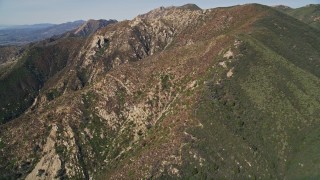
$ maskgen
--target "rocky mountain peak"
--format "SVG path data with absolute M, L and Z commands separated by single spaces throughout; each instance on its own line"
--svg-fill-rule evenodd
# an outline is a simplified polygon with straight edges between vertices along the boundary
M 196 11 L 203 10 L 196 5 L 194 4 L 184 4 L 186 5 L 178 6 L 173 6 L 163 7 L 163 6 L 150 11 L 151 12 L 145 13 L 147 14 L 140 15 L 137 17 L 144 18 L 148 18 L 150 19 L 159 18 L 169 15 L 167 14 L 178 13 L 188 13 L 185 11 Z
M 179 7 L 176 7 L 180 9 L 193 10 L 202 10 L 200 7 L 195 4 L 187 4 L 183 5 Z

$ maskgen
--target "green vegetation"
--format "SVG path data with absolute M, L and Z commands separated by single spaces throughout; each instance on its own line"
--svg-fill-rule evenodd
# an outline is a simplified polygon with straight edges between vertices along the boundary
M 139 90 L 135 92 L 134 100 L 137 101 L 138 101 L 144 98 L 146 95 L 143 91 Z
M 50 89 L 52 90 L 48 90 L 50 91 L 46 93 L 47 100 L 50 101 L 51 101 L 56 98 L 60 96 L 61 94 L 62 93 L 58 91 L 60 90 L 54 89 Z
M 59 71 L 66 66 L 68 58 L 70 54 L 70 49 L 63 48 L 61 44 L 54 44 L 50 46 L 37 46 L 31 47 L 25 51 L 23 55 L 14 66 L 6 71 L 6 75 L 1 77 L 0 82 L 0 124 L 10 121 L 12 119 L 17 117 L 21 114 L 28 108 L 32 105 L 34 99 L 38 94 L 38 90 L 43 87 L 44 83 L 51 77 Z M 53 90 L 47 94 L 48 99 L 52 99 L 58 96 L 59 93 Z
M 286 8 L 285 9 L 281 8 L 275 8 L 297 19 L 302 21 L 319 30 L 320 30 L 320 5 L 318 4 L 313 4 L 311 5 L 310 5 L 302 7 L 296 9 Z
M 57 154 L 62 155 L 64 152 L 64 148 L 65 147 L 56 145 L 55 148 Z
M 203 166 L 199 166 L 199 160 L 186 156 L 184 168 L 185 176 L 197 178 L 211 178 L 215 177 L 228 178 L 248 178 L 263 177 L 263 179 L 288 177 L 315 178 L 320 176 L 318 164 L 320 155 L 315 149 L 320 149 L 320 144 L 318 140 L 320 132 L 312 127 L 320 126 L 320 101 L 319 94 L 320 84 L 319 57 L 320 41 L 318 32 L 289 18 L 277 18 L 272 15 L 255 23 L 256 30 L 250 35 L 240 35 L 239 37 L 243 42 L 239 49 L 243 57 L 228 65 L 235 68 L 234 75 L 230 80 L 225 77 L 225 73 L 217 69 L 207 77 L 221 78 L 224 80 L 219 84 L 212 83 L 204 87 L 201 103 L 195 107 L 196 111 L 195 116 L 202 122 L 202 127 L 190 129 L 190 133 L 200 141 L 191 144 L 190 149 L 198 153 L 200 157 L 206 159 Z M 284 32 L 274 26 L 279 26 L 297 30 Z M 295 45 L 296 49 L 292 52 L 291 48 Z M 298 32 L 307 32 L 302 35 Z M 196 170 L 192 170 L 196 166 Z
M 104 44 L 99 48 L 95 55 L 99 57 L 102 57 L 104 53 L 109 46 L 110 43 L 107 39 Z
M 162 91 L 163 90 L 168 90 L 170 87 L 171 86 L 170 77 L 167 73 L 166 75 L 162 75 L 161 78 Z
M 87 70 L 86 72 L 86 70 L 82 68 L 83 69 L 78 70 L 77 72 L 77 76 L 80 81 L 82 86 L 84 87 L 86 84 L 88 80 Z
M 81 166 L 87 170 L 97 169 L 101 170 L 106 168 L 104 165 L 106 159 L 110 161 L 114 161 L 116 157 L 120 154 L 123 146 L 127 146 L 129 142 L 133 137 L 128 135 L 129 134 L 128 129 L 124 130 L 121 136 L 117 137 L 114 131 L 104 123 L 102 119 L 98 116 L 96 111 L 94 108 L 97 100 L 97 96 L 94 92 L 90 91 L 82 96 L 83 106 L 82 110 L 83 114 L 83 118 L 80 125 L 79 129 L 81 129 L 82 134 L 78 133 L 80 131 L 75 129 L 76 134 L 77 138 L 78 146 L 81 147 Z M 119 104 L 119 113 L 125 102 L 125 89 L 120 88 L 116 96 L 117 100 Z M 107 168 L 114 168 L 118 163 L 114 162 Z M 112 146 L 113 142 L 119 143 L 119 146 Z M 94 157 L 95 161 L 92 161 L 92 157 Z
M 126 101 L 126 89 L 125 89 L 121 87 L 122 88 L 120 88 L 116 91 L 116 95 L 119 109 L 118 113 L 120 113 L 120 110 L 122 110 Z
M 32 104 L 33 100 L 37 92 L 36 91 L 40 83 L 35 79 L 35 75 L 30 72 L 26 66 L 20 64 L 27 60 L 25 55 L 15 66 L 7 76 L 1 78 L 0 81 L 0 124 L 8 121 L 11 119 L 16 117 L 22 113 Z
M 0 139 L 0 150 L 4 148 L 5 146 L 4 142 Z

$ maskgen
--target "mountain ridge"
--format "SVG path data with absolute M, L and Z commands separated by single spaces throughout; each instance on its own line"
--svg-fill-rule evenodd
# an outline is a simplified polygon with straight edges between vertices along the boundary
M 23 45 L 27 44 L 31 42 L 34 42 L 46 39 L 51 37 L 52 36 L 61 34 L 74 29 L 84 23 L 84 21 L 80 20 L 78 21 L 64 23 L 56 25 L 52 24 L 46 25 L 41 24 L 39 25 L 34 25 L 18 26 L 18 28 L 12 27 L 14 28 L 1 29 L 0 32 L 1 37 L 0 38 L 0 45 Z
M 149 178 L 154 179 L 185 178 L 203 179 L 207 178 L 228 179 L 241 179 L 252 178 L 273 179 L 318 177 L 317 156 L 319 120 L 320 100 L 318 96 L 320 84 L 320 55 L 318 51 L 320 47 L 319 31 L 290 16 L 266 6 L 255 4 L 203 10 L 196 10 L 173 8 L 160 8 L 130 20 L 110 24 L 87 37 L 68 37 L 36 44 L 25 57 L 37 78 L 47 78 L 35 99 L 26 112 L 0 126 L 0 173 L 4 178 L 9 177 L 32 179 L 36 178 L 123 179 Z M 44 63 L 47 58 L 55 60 Z
M 319 30 L 320 28 L 320 4 L 311 4 L 298 8 L 284 8 L 280 6 L 274 8 L 285 13 L 302 21 Z
M 29 43 L 47 39 L 54 36 L 60 36 L 68 32 L 81 27 L 82 26 L 84 27 L 89 25 L 97 27 L 87 27 L 86 30 L 92 30 L 92 32 L 83 32 L 82 36 L 88 35 L 94 32 L 98 29 L 105 26 L 110 22 L 117 22 L 114 20 L 87 20 L 89 21 L 77 20 L 79 21 L 70 22 L 59 24 L 45 24 L 25 25 L 13 26 L 5 28 L 0 30 L 1 37 L 0 41 L 0 45 L 4 46 L 5 45 L 24 45 Z

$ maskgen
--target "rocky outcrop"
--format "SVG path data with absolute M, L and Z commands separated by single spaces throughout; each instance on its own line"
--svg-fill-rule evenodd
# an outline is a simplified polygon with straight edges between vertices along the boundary
M 43 150 L 43 154 L 40 160 L 30 174 L 27 175 L 26 180 L 32 180 L 53 179 L 60 179 L 61 174 L 59 173 L 63 170 L 61 170 L 61 161 L 59 156 L 56 151 L 56 143 L 57 133 L 58 127 L 54 124 L 50 133 L 44 146 Z

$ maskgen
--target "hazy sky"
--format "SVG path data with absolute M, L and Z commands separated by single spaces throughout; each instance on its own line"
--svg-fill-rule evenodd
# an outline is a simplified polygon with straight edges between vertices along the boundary
M 193 3 L 205 9 L 210 8 L 228 6 L 255 2 L 268 5 L 277 5 L 282 4 L 294 7 L 300 7 L 309 4 L 319 4 L 320 0 L 264 0 L 266 1 L 258 0 L 255 1 L 245 0 L 173 0 L 0 0 L 0 25 L 34 24 L 37 23 L 60 23 L 83 19 L 83 20 L 94 19 L 116 19 L 118 20 L 131 19 L 139 14 L 144 13 L 161 6 L 182 5 L 188 3 Z

